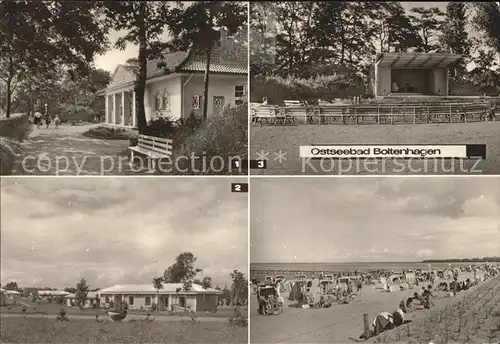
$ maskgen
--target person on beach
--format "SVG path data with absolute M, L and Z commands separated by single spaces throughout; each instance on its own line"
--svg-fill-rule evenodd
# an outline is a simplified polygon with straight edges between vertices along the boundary
M 394 328 L 407 323 L 412 321 L 408 319 L 407 320 L 408 309 L 406 306 L 406 302 L 400 303 L 400 304 L 398 308 L 394 313 L 393 311 L 393 322 Z M 412 299 L 408 297 L 409 301 L 409 302 L 411 306 Z
M 357 294 L 360 295 L 361 295 L 362 284 L 362 280 L 360 279 L 358 279 L 357 282 Z

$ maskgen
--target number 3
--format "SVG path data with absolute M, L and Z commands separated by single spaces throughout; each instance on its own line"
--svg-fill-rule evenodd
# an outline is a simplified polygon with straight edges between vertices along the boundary
M 264 166 L 264 161 L 262 160 L 261 159 L 258 163 L 258 167 L 261 168 L 265 167 Z

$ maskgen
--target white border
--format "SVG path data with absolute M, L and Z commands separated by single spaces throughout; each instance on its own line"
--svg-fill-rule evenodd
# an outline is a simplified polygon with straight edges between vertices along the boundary
M 247 174 L 247 183 L 248 187 L 247 200 L 247 342 L 250 343 L 251 303 L 251 295 L 252 297 L 250 282 L 250 240 L 251 236 L 250 233 L 251 213 L 250 209 L 251 203 L 251 199 L 250 195 L 251 189 L 251 173 L 248 165 Z M 250 33 L 251 5 L 250 1 L 247 1 L 247 160 L 251 160 L 250 143 L 251 114 L 250 103 Z

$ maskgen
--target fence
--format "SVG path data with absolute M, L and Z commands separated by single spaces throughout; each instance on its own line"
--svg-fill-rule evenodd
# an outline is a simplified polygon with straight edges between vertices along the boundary
M 485 102 L 472 102 L 468 103 L 460 102 L 432 103 L 405 103 L 395 104 L 363 104 L 357 105 L 351 104 L 333 105 L 311 106 L 252 106 L 252 119 L 253 123 L 284 124 L 290 123 L 323 124 L 392 124 L 453 123 L 462 123 L 486 121 L 492 111 L 490 105 Z

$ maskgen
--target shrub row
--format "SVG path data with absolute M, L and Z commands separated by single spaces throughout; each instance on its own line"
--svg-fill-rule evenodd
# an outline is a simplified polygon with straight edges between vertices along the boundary
M 336 98 L 351 98 L 357 96 L 366 96 L 367 92 L 363 78 L 354 72 L 338 73 L 334 75 L 324 75 L 305 79 L 293 77 L 284 78 L 275 76 L 258 76 L 252 79 L 251 84 L 251 102 L 261 102 L 264 96 L 268 99 L 269 104 L 282 104 L 284 100 L 296 100 L 315 101 L 319 99 L 330 101 Z

